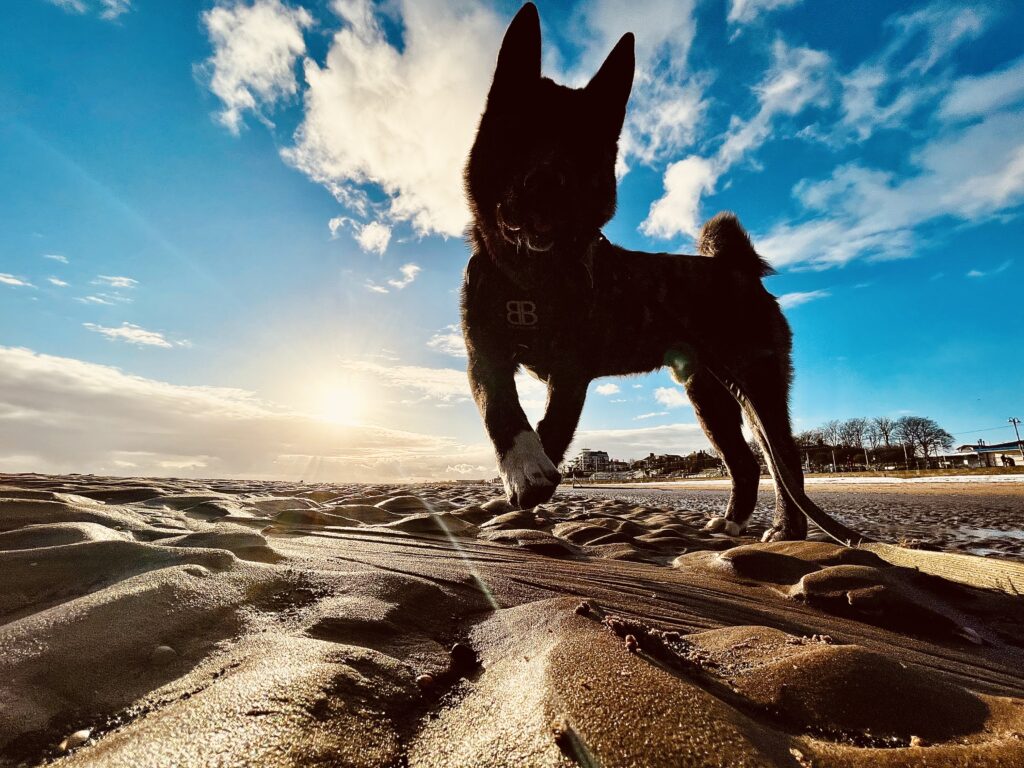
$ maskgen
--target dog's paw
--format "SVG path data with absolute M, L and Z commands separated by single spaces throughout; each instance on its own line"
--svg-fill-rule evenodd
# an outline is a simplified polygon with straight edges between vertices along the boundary
M 746 527 L 745 523 L 742 525 L 724 517 L 712 517 L 703 528 L 703 530 L 712 533 L 723 533 L 726 535 L 734 537 L 742 535 Z
M 549 500 L 554 493 L 561 478 L 559 473 L 546 454 L 536 433 L 532 430 L 520 432 L 515 438 L 512 447 L 499 458 L 499 469 L 507 496 L 513 507 L 527 509 Z
M 766 530 L 762 536 L 761 541 L 766 542 L 801 540 L 806 539 L 806 532 L 788 530 L 782 527 L 772 526 Z

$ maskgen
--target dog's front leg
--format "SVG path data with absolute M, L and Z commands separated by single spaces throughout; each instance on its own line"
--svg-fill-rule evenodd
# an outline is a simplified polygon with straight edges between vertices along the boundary
M 502 357 L 483 354 L 468 344 L 470 348 L 468 371 L 472 392 L 483 419 L 485 427 L 495 449 L 500 473 L 509 502 L 516 508 L 530 508 L 551 498 L 561 478 L 555 466 L 546 454 L 537 433 L 532 429 L 520 405 L 514 379 L 515 365 Z
M 557 466 L 562 460 L 573 438 L 585 400 L 589 381 L 584 378 L 551 375 L 548 380 L 548 390 L 545 414 L 537 429 L 543 447 L 549 459 Z

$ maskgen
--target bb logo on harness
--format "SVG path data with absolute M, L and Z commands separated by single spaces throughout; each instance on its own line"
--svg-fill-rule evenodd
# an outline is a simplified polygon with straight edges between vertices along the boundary
M 506 308 L 507 312 L 506 317 L 508 324 L 519 327 L 531 327 L 537 325 L 539 319 L 536 310 L 536 305 L 533 301 L 514 300 L 506 302 Z

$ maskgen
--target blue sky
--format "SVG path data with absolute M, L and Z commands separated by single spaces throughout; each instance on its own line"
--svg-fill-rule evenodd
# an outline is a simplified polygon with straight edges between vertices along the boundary
M 17 0 L 0 11 L 5 64 L 0 72 L 0 394 L 0 467 L 11 470 L 367 479 L 493 476 L 495 464 L 467 390 L 456 323 L 458 286 L 467 254 L 460 233 L 467 219 L 458 180 L 504 28 L 519 4 L 455 0 L 150 2 L 143 0 Z M 930 415 L 962 441 L 1012 439 L 1006 417 L 1021 414 L 1024 155 L 1024 5 L 1012 2 L 853 3 L 827 0 L 599 0 L 577 4 L 541 2 L 546 73 L 565 83 L 584 84 L 622 32 L 637 34 L 638 72 L 620 155 L 620 206 L 606 234 L 628 248 L 688 252 L 701 221 L 721 209 L 734 209 L 781 273 L 766 283 L 785 305 L 795 333 L 794 417 L 797 431 L 836 417 Z M 688 404 L 666 374 L 593 383 L 577 443 L 627 458 L 655 451 L 685 452 L 705 445 Z M 524 380 L 522 396 L 535 419 L 544 397 L 539 385 Z

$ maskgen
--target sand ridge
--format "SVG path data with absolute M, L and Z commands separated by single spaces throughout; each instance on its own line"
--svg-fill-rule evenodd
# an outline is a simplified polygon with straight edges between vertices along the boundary
M 0 596 L 0 763 L 91 765 L 587 766 L 728 765 L 1020 765 L 1024 760 L 1024 605 L 1019 593 L 952 581 L 914 568 L 916 555 L 941 564 L 943 553 L 900 550 L 901 559 L 816 541 L 767 545 L 700 532 L 704 514 L 566 492 L 533 510 L 511 510 L 493 485 L 372 486 L 0 475 L 0 565 L 6 588 Z

